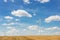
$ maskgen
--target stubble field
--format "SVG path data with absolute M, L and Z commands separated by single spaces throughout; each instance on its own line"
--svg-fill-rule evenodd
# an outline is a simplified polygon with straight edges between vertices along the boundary
M 60 40 L 60 36 L 0 36 L 0 40 Z

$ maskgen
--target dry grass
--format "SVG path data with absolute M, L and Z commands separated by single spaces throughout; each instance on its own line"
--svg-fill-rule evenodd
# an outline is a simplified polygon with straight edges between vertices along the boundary
M 60 40 L 60 36 L 0 36 L 0 40 Z

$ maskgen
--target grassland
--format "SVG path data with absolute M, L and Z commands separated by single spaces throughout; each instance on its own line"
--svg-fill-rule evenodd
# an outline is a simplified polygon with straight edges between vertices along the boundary
M 0 36 L 0 40 L 60 40 L 60 36 Z

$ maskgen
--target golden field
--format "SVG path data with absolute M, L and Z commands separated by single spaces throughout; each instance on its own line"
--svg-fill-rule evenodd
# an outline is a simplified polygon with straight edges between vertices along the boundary
M 60 36 L 0 36 L 0 40 L 60 40 Z

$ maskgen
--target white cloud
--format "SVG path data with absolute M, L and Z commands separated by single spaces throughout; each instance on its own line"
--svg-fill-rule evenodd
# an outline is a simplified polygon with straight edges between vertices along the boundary
M 13 2 L 16 0 L 11 0 Z
M 16 23 L 12 22 L 10 23 L 5 23 L 1 24 L 4 26 L 13 25 Z
M 56 21 L 60 21 L 60 16 L 58 15 L 53 15 L 55 16 L 51 16 L 45 19 L 45 22 L 50 23 L 48 22 Z
M 4 2 L 7 2 L 9 0 L 4 0 Z
M 5 23 L 1 24 L 4 25 L 8 25 Z
M 15 19 L 15 21 L 19 21 L 19 19 Z
M 38 34 L 43 35 L 60 35 L 59 32 L 60 34 L 60 27 L 56 26 L 52 27 L 46 28 L 45 27 L 41 28 L 40 29 Z
M 54 34 L 56 35 L 60 35 L 60 32 L 55 32 Z
M 30 0 L 23 0 L 24 3 L 30 4 Z
M 8 19 L 12 19 L 14 18 L 10 16 L 6 16 L 3 18 Z
M 15 27 L 10 26 L 8 27 L 6 28 L 8 29 L 13 29 Z
M 10 36 L 13 35 L 19 35 L 17 33 L 20 31 L 14 27 L 7 27 L 8 31 L 7 30 L 6 35 Z
M 41 3 L 49 2 L 51 0 L 41 0 Z
M 4 2 L 8 2 L 9 1 L 14 2 L 16 0 L 4 0 Z
M 39 33 L 44 32 L 43 30 L 38 30 Z
M 0 31 L 0 36 L 17 36 L 19 32 L 19 30 L 15 27 L 11 26 L 7 26 L 6 28 L 5 26 L 6 30 L 4 30 Z
M 34 0 L 39 2 L 42 3 L 51 2 L 49 1 L 51 0 Z
M 20 25 L 19 28 L 14 26 L 5 26 L 7 27 L 7 31 L 6 29 L 5 32 L 1 32 L 0 35 L 2 33 L 2 35 L 11 36 L 19 36 L 32 35 L 60 35 L 60 27 L 56 26 L 47 28 L 43 27 L 39 27 L 38 25 L 30 25 L 32 26 L 28 26 L 26 27 L 28 28 L 24 27 L 21 29 Z M 24 25 L 23 24 L 23 26 L 24 26 Z
M 52 30 L 52 31 L 56 30 L 60 30 L 60 28 L 56 26 L 54 27 L 47 28 L 44 30 Z
M 36 25 L 31 25 L 33 26 L 29 26 L 28 29 L 31 30 L 38 30 L 38 26 Z
M 13 15 L 19 17 L 24 17 L 22 16 L 31 17 L 33 16 L 26 11 L 24 10 L 15 10 L 10 13 Z
M 4 32 L 0 32 L 0 36 L 5 36 Z

